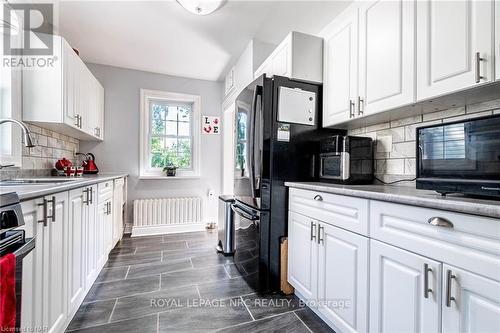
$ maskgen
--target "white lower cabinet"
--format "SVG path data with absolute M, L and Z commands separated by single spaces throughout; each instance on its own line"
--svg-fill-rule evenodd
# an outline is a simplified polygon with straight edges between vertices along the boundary
M 121 178 L 114 181 L 113 204 L 113 240 L 112 244 L 114 248 L 118 241 L 122 238 L 124 226 L 123 225 L 123 216 L 124 194 L 124 180 L 125 179 Z
M 96 207 L 97 209 L 97 185 L 94 185 L 87 188 L 88 192 L 86 196 L 86 204 L 83 211 L 84 215 L 84 221 L 85 225 L 84 229 L 85 249 L 86 254 L 85 257 L 85 282 L 86 290 L 90 289 L 99 272 L 97 265 L 97 240 L 99 236 L 97 226 Z
M 319 260 L 318 269 L 318 297 L 319 311 L 337 327 L 341 332 L 366 332 L 368 325 L 368 252 L 369 242 L 368 238 L 344 230 L 327 224 L 321 223 L 318 230 L 318 256 Z
M 444 289 L 442 300 L 442 333 L 463 332 L 500 332 L 500 282 L 480 276 L 462 269 L 445 264 L 443 267 L 443 274 L 442 278 Z
M 37 270 L 42 270 L 42 320 L 43 326 L 48 328 L 47 332 L 59 332 L 64 330 L 68 316 L 67 305 L 67 299 L 68 253 L 67 249 L 68 239 L 68 192 L 62 192 L 44 198 L 41 210 L 46 212 L 41 214 L 39 220 L 44 220 L 46 225 L 37 236 L 42 238 L 42 260 L 36 262 Z
M 500 332 L 500 254 L 498 246 L 500 237 L 500 225 L 497 219 L 450 212 L 427 208 L 370 200 L 357 209 L 370 217 L 367 228 L 355 228 L 356 232 L 345 229 L 344 214 L 319 214 L 314 205 L 300 198 L 316 197 L 322 200 L 331 212 L 335 212 L 352 201 L 352 197 L 337 195 L 334 200 L 329 200 L 329 194 L 314 191 L 291 189 L 289 197 L 288 270 L 288 280 L 300 298 L 313 303 L 312 309 L 337 332 L 408 333 Z
M 433 260 L 374 240 L 370 240 L 370 332 L 439 332 L 439 321 L 441 286 L 441 264 Z
M 48 332 L 63 332 L 80 306 L 86 294 L 91 287 L 107 260 L 109 252 L 114 245 L 112 236 L 113 218 L 113 180 L 103 192 L 104 198 L 99 203 L 98 184 L 22 202 L 22 208 L 25 224 L 22 228 L 26 233 L 26 237 L 36 237 L 36 244 L 34 249 L 23 261 L 21 316 L 21 329 L 30 332 L 42 329 Z M 123 203 L 123 190 L 121 199 Z
M 317 258 L 318 247 L 315 241 L 316 235 L 317 221 L 299 214 L 289 212 L 289 230 L 288 234 L 289 240 L 288 255 L 290 259 L 288 263 L 288 280 L 301 295 L 307 299 L 316 299 L 317 295 Z

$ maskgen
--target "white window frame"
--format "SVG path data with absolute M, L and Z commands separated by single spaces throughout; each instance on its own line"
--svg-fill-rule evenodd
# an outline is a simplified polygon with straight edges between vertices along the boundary
M 146 179 L 171 179 L 196 178 L 200 177 L 200 148 L 201 117 L 200 113 L 201 107 L 201 97 L 198 95 L 194 95 L 161 91 L 156 90 L 140 89 L 140 169 L 139 178 Z M 149 107 L 152 100 L 154 101 L 163 100 L 173 102 L 188 103 L 192 103 L 191 123 L 192 129 L 192 168 L 189 170 L 178 169 L 175 177 L 166 177 L 161 168 L 154 168 L 150 167 L 150 109 Z
M 10 88 L 9 105 L 1 105 L 4 101 L 0 100 L 0 108 L 9 108 L 9 114 L 0 115 L 0 118 L 9 118 L 18 120 L 22 120 L 21 112 L 22 96 L 22 70 L 21 66 L 16 68 L 4 68 L 0 71 L 10 71 Z M 8 131 L 11 148 L 11 154 L 0 154 L 0 165 L 12 165 L 16 167 L 22 167 L 22 146 L 21 131 L 19 127 L 9 123 L 1 124 L 2 127 L 0 131 Z M 17 21 L 18 19 L 17 25 L 12 26 L 11 29 L 17 31 L 15 42 L 19 45 L 22 45 L 23 30 L 20 28 L 22 25 L 22 21 L 16 16 Z M 3 46 L 3 38 L 12 38 L 7 35 L 0 29 L 0 42 Z M 4 20 L 3 15 L 3 7 L 7 3 L 1 2 L 0 22 Z M 0 53 L 0 60 L 3 60 L 4 56 Z M 15 15 L 12 11 L 10 15 Z

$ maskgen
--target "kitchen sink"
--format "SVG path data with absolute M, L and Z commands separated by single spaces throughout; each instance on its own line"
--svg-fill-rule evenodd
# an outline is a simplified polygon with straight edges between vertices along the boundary
M 0 186 L 12 186 L 33 185 L 50 185 L 66 183 L 76 181 L 79 179 L 71 178 L 20 178 L 16 179 L 4 180 L 0 181 Z

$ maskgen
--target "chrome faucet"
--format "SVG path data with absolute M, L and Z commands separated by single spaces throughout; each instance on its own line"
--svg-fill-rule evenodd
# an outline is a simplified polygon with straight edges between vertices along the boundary
M 26 124 L 20 121 L 18 121 L 14 119 L 0 119 L 0 124 L 6 123 L 10 122 L 16 124 L 21 127 L 23 135 L 24 143 L 25 146 L 29 148 L 35 147 L 35 145 L 32 140 L 31 133 Z

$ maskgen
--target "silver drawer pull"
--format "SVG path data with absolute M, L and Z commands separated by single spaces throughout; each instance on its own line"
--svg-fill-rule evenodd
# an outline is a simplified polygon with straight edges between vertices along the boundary
M 319 201 L 323 201 L 323 199 L 321 195 L 316 195 L 314 198 L 314 200 Z
M 485 77 L 481 76 L 481 61 L 482 61 L 486 60 L 480 56 L 480 52 L 476 52 L 475 55 L 475 81 L 476 83 L 480 83 L 481 81 L 481 79 L 485 79 Z
M 454 226 L 452 222 L 445 218 L 439 217 L 433 217 L 428 220 L 428 223 L 434 226 L 449 228 L 453 228 Z
M 311 241 L 315 240 L 316 238 L 316 223 L 313 222 L 313 221 L 309 222 L 311 223 L 310 234 Z

